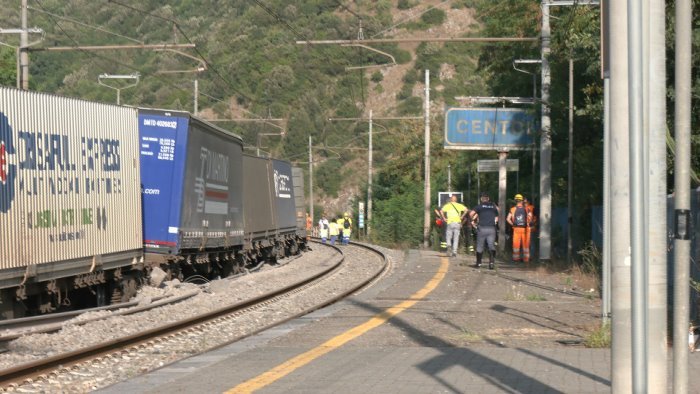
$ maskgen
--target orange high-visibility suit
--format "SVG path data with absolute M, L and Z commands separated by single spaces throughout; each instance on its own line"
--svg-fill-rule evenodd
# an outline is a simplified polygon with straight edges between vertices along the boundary
M 530 259 L 530 248 L 529 227 L 532 220 L 532 214 L 527 209 L 522 201 L 517 201 L 515 206 L 511 208 L 506 221 L 513 227 L 512 257 L 514 262 L 524 261 L 525 263 L 529 263 Z
M 531 217 L 531 221 L 529 226 L 527 228 L 527 236 L 528 242 L 531 246 L 530 250 L 534 249 L 534 243 L 530 241 L 532 240 L 533 233 L 536 234 L 537 230 L 537 223 L 538 219 L 535 213 L 535 208 L 533 204 L 526 200 L 524 202 L 527 210 Z

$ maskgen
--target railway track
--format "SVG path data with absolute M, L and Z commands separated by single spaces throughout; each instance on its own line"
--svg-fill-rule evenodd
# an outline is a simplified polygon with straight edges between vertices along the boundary
M 119 370 L 113 365 L 125 360 L 133 364 L 145 365 L 134 360 L 144 355 L 159 354 L 167 351 L 187 353 L 185 357 L 203 352 L 241 339 L 333 303 L 366 286 L 387 269 L 388 261 L 382 252 L 365 245 L 354 245 L 334 249 L 339 252 L 333 255 L 323 270 L 275 290 L 201 314 L 99 343 L 2 370 L 0 370 L 0 387 L 7 391 L 27 386 L 31 390 L 44 390 L 61 389 L 63 382 L 74 381 L 76 377 L 93 374 L 84 371 L 94 367 L 106 370 Z M 281 313 L 272 321 L 266 321 L 243 332 L 238 332 L 236 325 L 243 316 L 287 303 L 303 294 L 322 290 L 325 282 L 330 282 L 333 277 L 343 277 L 338 273 L 348 269 L 346 252 L 364 251 L 374 254 L 379 262 L 371 272 L 365 274 L 362 280 L 355 282 L 339 291 L 337 285 L 321 299 L 311 302 L 293 301 L 304 306 L 296 310 L 282 305 L 279 309 L 288 313 Z M 193 345 L 216 336 L 220 339 L 205 346 Z M 355 266 L 366 265 L 367 255 L 356 259 Z M 88 384 L 84 389 L 95 389 L 106 383 Z M 155 364 L 155 368 L 176 360 L 169 359 Z M 121 375 L 121 379 L 130 377 Z M 70 387 L 77 387 L 73 382 Z M 139 369 L 138 373 L 146 372 Z M 324 248 L 331 247 L 318 245 Z

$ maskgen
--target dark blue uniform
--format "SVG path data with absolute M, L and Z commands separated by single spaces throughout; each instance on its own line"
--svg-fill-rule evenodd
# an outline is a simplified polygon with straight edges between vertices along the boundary
M 484 242 L 487 243 L 489 251 L 489 266 L 492 270 L 493 268 L 495 253 L 496 225 L 496 220 L 498 216 L 498 210 L 495 204 L 490 201 L 485 201 L 474 207 L 473 212 L 477 214 L 479 218 L 477 233 L 477 267 L 481 265 L 481 258 L 484 248 Z

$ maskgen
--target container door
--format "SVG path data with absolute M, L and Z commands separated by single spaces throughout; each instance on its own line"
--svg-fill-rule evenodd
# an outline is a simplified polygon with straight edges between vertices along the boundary
M 144 113 L 139 113 L 141 177 L 143 201 L 144 233 L 144 244 L 147 252 L 175 254 L 178 252 L 180 209 L 182 198 L 183 183 L 187 140 L 188 118 Z

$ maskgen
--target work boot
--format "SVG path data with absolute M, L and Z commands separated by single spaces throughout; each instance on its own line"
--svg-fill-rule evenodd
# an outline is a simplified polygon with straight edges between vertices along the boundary
M 477 251 L 476 256 L 476 263 L 475 267 L 478 268 L 482 267 L 481 266 L 481 264 L 483 253 L 478 253 Z
M 495 257 L 496 251 L 494 250 L 489 250 L 489 269 L 493 270 L 494 269 Z

